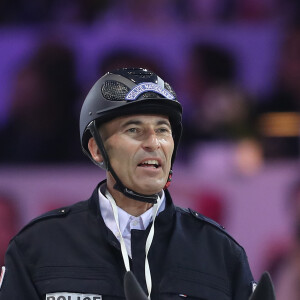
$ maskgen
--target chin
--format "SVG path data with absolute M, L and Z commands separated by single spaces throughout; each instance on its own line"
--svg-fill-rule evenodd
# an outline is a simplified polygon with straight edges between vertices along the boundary
M 160 184 L 152 185 L 154 184 L 145 183 L 147 184 L 140 185 L 137 187 L 132 189 L 135 191 L 142 194 L 148 195 L 155 194 L 161 192 L 164 186 L 165 185 Z

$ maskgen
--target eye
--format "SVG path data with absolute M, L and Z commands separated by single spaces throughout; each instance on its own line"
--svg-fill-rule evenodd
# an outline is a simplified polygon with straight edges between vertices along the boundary
M 160 127 L 162 128 L 158 128 L 157 131 L 158 133 L 167 134 L 171 134 L 171 129 L 167 127 Z
M 134 127 L 127 129 L 127 132 L 132 133 L 136 133 L 140 130 L 138 128 Z

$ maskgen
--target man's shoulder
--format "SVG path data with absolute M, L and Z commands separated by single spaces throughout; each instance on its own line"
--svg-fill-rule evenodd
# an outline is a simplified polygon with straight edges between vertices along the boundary
M 17 235 L 18 236 L 22 235 L 33 230 L 39 230 L 43 228 L 41 227 L 47 228 L 51 226 L 52 224 L 57 223 L 58 220 L 64 220 L 67 224 L 69 220 L 70 221 L 75 214 L 79 216 L 81 212 L 82 213 L 83 213 L 87 211 L 89 207 L 89 200 L 84 200 L 86 201 L 82 201 L 72 204 L 73 205 L 63 207 L 49 211 L 33 219 L 21 229 Z
M 179 213 L 184 214 L 198 220 L 198 221 L 207 223 L 223 231 L 225 231 L 225 227 L 221 225 L 212 219 L 209 218 L 190 208 L 184 208 L 176 206 L 176 209 Z
M 191 219 L 197 221 L 195 222 L 199 222 L 200 226 L 204 225 L 212 232 L 216 232 L 220 234 L 234 242 L 234 243 L 240 247 L 242 246 L 226 231 L 225 227 L 221 225 L 215 221 L 209 218 L 190 208 L 184 208 L 176 206 L 176 210 L 179 214 L 184 215 Z

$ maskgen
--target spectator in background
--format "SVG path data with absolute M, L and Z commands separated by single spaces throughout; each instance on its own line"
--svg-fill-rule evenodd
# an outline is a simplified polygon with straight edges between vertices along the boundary
M 217 24 L 221 22 L 247 22 L 256 23 L 280 18 L 286 20 L 299 15 L 299 1 L 295 0 L 286 1 L 282 0 L 225 0 L 221 1 L 213 0 L 178 0 L 174 1 L 166 0 L 145 1 L 131 0 L 118 1 L 98 0 L 67 0 L 63 1 L 55 0 L 33 0 L 29 1 L 23 0 L 0 0 L 0 24 L 34 25 L 54 22 L 91 24 L 98 20 L 105 18 L 105 14 L 109 13 L 108 20 L 113 16 L 115 20 L 128 21 L 130 22 L 135 21 L 141 24 L 148 24 L 153 26 L 180 20 L 186 23 L 195 25 L 207 23 L 213 24 Z
M 137 28 L 139 32 L 142 29 L 150 29 L 151 32 L 166 30 L 167 29 L 178 23 L 176 12 L 175 2 L 171 0 L 154 0 L 150 1 L 130 0 L 125 0 L 123 1 L 114 1 L 106 15 L 103 19 L 106 25 L 116 25 L 121 27 L 119 28 L 124 28 L 131 27 L 133 31 Z M 103 25 L 102 23 L 99 24 Z
M 193 47 L 190 58 L 190 62 L 188 70 L 185 74 L 185 88 L 188 92 L 187 99 L 186 117 L 184 121 L 183 144 L 186 152 L 187 147 L 191 149 L 200 141 L 223 140 L 235 140 L 253 134 L 250 121 L 252 116 L 252 111 L 249 100 L 244 91 L 240 89 L 236 83 L 236 67 L 234 58 L 231 53 L 215 45 L 209 44 L 198 44 Z
M 83 23 L 88 24 L 102 17 L 103 14 L 109 9 L 112 2 L 107 0 L 100 0 L 102 1 L 96 0 L 77 0 L 77 4 L 76 7 L 77 7 L 75 16 L 77 20 Z
M 300 180 L 297 180 L 292 187 L 288 199 L 288 206 L 289 212 L 292 222 L 292 229 L 293 227 L 292 238 L 293 238 L 291 242 L 279 241 L 279 243 L 271 245 L 270 250 L 268 253 L 268 258 L 270 257 L 267 267 L 274 280 L 274 284 L 276 292 L 277 300 L 300 300 Z
M 274 19 L 279 11 L 278 6 L 279 8 L 278 1 L 279 0 L 247 0 L 239 1 L 235 0 L 236 10 L 236 16 L 237 20 L 238 20 L 255 23 L 266 21 Z
M 194 200 L 193 202 L 194 204 L 192 208 L 209 218 L 215 221 L 223 226 L 226 226 L 226 213 L 224 204 L 226 196 L 222 192 L 218 191 L 213 188 L 203 188 L 198 190 L 196 188 L 193 194 L 192 192 L 191 198 L 192 196 Z
M 186 21 L 195 25 L 207 23 L 211 24 L 234 23 L 250 23 L 255 24 L 277 19 L 282 17 L 287 18 L 294 14 L 296 6 L 296 0 L 285 1 L 281 0 L 225 0 L 221 1 L 215 0 L 177 0 L 176 4 L 178 11 L 179 18 L 183 19 Z
M 289 28 L 283 41 L 276 83 L 273 90 L 270 94 L 265 97 L 258 108 L 258 117 L 257 124 L 262 140 L 264 151 L 266 158 L 281 158 L 285 157 L 292 158 L 299 156 L 299 139 L 300 117 L 300 28 L 300 24 L 296 24 Z
M 79 147 L 73 144 L 76 139 L 74 131 L 69 129 L 76 127 L 75 110 L 75 104 L 77 97 L 77 85 L 75 77 L 75 68 L 73 55 L 68 47 L 60 43 L 51 41 L 41 45 L 30 61 L 22 68 L 17 76 L 13 90 L 11 111 L 9 121 L 0 133 L 0 140 L 5 141 L 0 150 L 0 160 L 5 162 L 26 163 L 70 161 L 82 156 L 76 148 Z
M 63 1 L 55 0 L 30 0 L 32 1 L 20 0 L 11 1 L 9 0 L 0 0 L 0 24 L 25 25 L 23 24 L 34 26 L 46 23 L 53 23 L 57 22 L 66 23 L 76 23 L 89 24 L 97 19 L 101 18 L 110 6 L 110 1 L 104 0 L 99 1 L 97 0 L 67 0 Z
M 4 256 L 10 240 L 16 233 L 19 226 L 18 214 L 14 205 L 14 203 L 10 196 L 1 193 L 0 196 L 0 267 L 4 265 Z
M 0 0 L 0 24 L 30 24 L 32 25 L 40 23 L 44 20 L 48 20 L 51 13 L 53 4 L 50 3 L 55 1 L 50 0 L 45 0 L 41 1 L 37 0 L 28 1 L 24 0 L 17 0 L 13 1 L 5 0 Z
M 225 0 L 221 1 L 215 0 L 178 0 L 175 2 L 178 15 L 178 18 L 183 20 L 194 25 L 206 23 L 215 24 L 232 20 L 236 13 L 236 1 L 232 0 Z

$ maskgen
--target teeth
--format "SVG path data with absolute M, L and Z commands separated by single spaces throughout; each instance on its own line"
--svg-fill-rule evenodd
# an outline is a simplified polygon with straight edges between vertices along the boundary
M 157 160 L 146 160 L 148 161 L 144 161 L 143 164 L 160 165 L 159 164 Z

